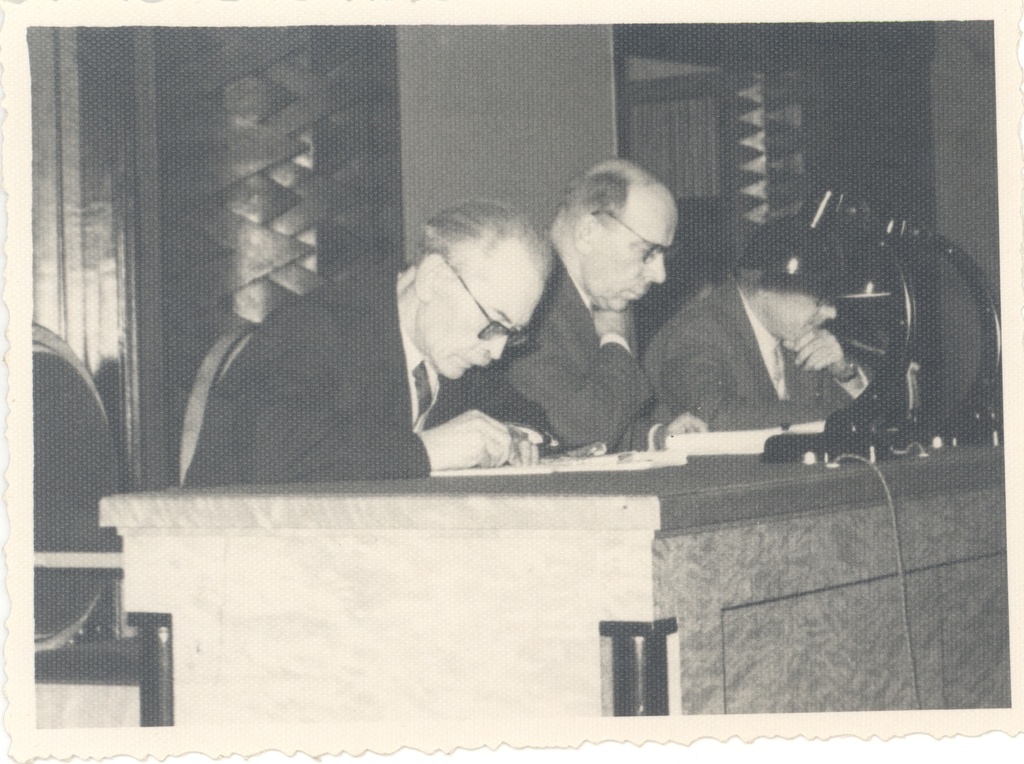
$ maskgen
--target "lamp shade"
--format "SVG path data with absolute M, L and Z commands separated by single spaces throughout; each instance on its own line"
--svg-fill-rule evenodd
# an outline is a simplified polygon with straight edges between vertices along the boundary
M 822 228 L 812 228 L 799 218 L 785 218 L 768 222 L 753 234 L 736 263 L 736 268 L 760 272 L 760 284 L 769 289 L 803 292 L 822 297 L 836 296 L 840 281 L 836 278 L 842 269 L 842 264 L 832 240 Z

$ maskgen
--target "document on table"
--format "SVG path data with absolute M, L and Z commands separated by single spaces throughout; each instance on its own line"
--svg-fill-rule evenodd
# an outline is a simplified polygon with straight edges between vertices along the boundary
M 642 470 L 660 467 L 686 465 L 687 453 L 677 451 L 663 451 L 627 452 L 583 457 L 555 456 L 543 458 L 538 465 L 526 466 L 505 465 L 501 467 L 487 468 L 476 468 L 436 471 L 431 473 L 431 477 L 474 477 L 516 475 L 549 474 L 559 472 L 622 471 Z
M 667 436 L 666 451 L 681 451 L 689 456 L 708 455 L 731 455 L 760 454 L 764 452 L 765 441 L 772 436 L 784 434 L 818 434 L 824 432 L 825 420 L 819 420 L 810 422 L 764 429 L 699 433 L 689 433 Z

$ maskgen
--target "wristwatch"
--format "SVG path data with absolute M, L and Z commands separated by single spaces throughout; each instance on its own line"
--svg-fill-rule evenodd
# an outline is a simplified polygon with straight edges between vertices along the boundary
M 845 361 L 843 366 L 838 369 L 838 371 L 834 370 L 832 372 L 833 377 L 838 383 L 843 384 L 851 381 L 858 376 L 858 368 L 856 364 Z

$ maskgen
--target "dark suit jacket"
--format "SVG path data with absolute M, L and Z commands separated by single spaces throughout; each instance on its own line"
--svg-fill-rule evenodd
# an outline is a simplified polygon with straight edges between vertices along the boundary
M 186 478 L 186 486 L 415 477 L 429 475 L 429 461 L 421 440 L 412 432 L 410 400 L 405 359 L 398 324 L 395 275 L 375 272 L 371 266 L 360 268 L 278 309 L 263 323 L 221 381 L 211 391 L 197 449 Z
M 636 358 L 618 344 L 601 346 L 590 314 L 560 261 L 556 260 L 555 269 L 531 330 L 533 337 L 525 353 L 510 355 L 500 369 L 506 382 L 520 395 L 542 409 L 552 433 L 567 447 L 574 447 L 597 441 L 605 442 L 610 448 L 628 447 L 632 428 L 653 398 L 653 391 Z
M 686 411 L 704 419 L 712 430 L 754 429 L 822 419 L 851 402 L 850 396 L 835 382 L 827 371 L 807 372 L 787 363 L 786 382 L 790 400 L 779 400 L 763 360 L 735 282 L 729 281 L 702 294 L 686 305 L 661 328 L 650 343 L 644 357 L 644 365 L 657 391 L 657 417 L 666 422 Z

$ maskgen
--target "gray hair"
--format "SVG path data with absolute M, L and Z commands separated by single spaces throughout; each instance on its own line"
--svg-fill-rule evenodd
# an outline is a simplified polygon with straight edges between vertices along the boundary
M 425 225 L 421 242 L 411 255 L 408 265 L 418 265 L 428 254 L 438 254 L 453 266 L 460 266 L 459 257 L 455 252 L 457 245 L 471 241 L 479 244 L 479 253 L 487 256 L 501 243 L 511 240 L 521 242 L 545 276 L 550 270 L 551 254 L 547 245 L 524 215 L 502 203 L 488 200 L 470 200 L 437 213 Z
M 611 159 L 599 163 L 571 182 L 559 207 L 556 219 L 575 218 L 601 211 L 619 213 L 625 206 L 630 188 L 634 185 L 662 185 L 656 178 L 636 164 L 623 159 Z

